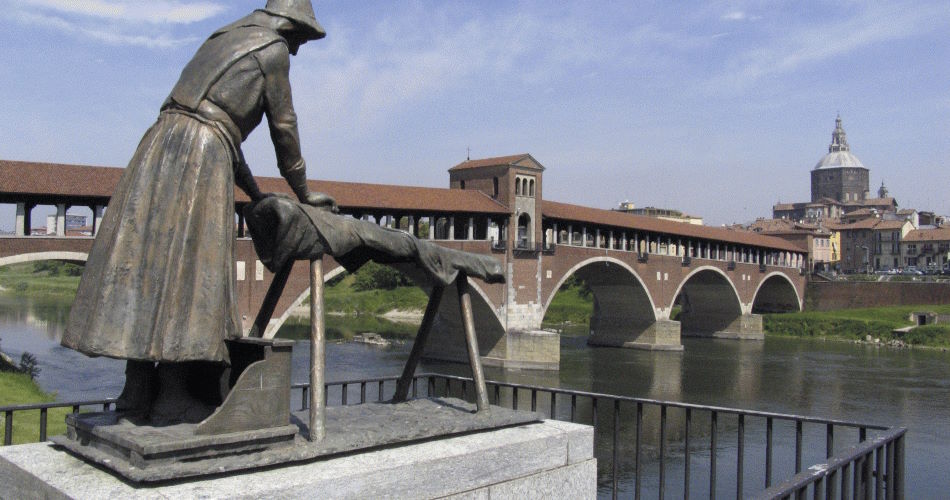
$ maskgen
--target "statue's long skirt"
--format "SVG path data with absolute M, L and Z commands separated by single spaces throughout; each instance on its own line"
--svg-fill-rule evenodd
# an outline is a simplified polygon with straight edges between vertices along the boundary
M 233 254 L 234 229 L 232 151 L 216 127 L 183 114 L 163 113 L 143 138 L 114 192 L 87 262 L 61 344 L 89 355 L 148 361 L 176 362 L 198 360 L 229 361 L 223 339 L 242 334 L 234 297 Z

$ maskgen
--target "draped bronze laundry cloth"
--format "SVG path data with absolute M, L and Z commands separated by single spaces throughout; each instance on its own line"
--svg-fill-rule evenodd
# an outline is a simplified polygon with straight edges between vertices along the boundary
M 277 196 L 272 196 L 246 206 L 244 213 L 258 255 L 269 270 L 276 272 L 295 260 L 314 260 L 327 253 L 333 257 L 351 273 L 370 260 L 386 264 L 414 264 L 432 283 L 445 286 L 454 282 L 460 273 L 483 280 L 488 283 L 502 283 L 505 279 L 501 263 L 493 257 L 445 248 L 413 236 L 406 232 L 384 228 L 372 223 L 335 214 L 325 209 L 315 207 Z

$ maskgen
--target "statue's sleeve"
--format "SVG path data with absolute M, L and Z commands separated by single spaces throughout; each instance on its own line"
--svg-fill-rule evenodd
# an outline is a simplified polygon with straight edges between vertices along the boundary
M 269 46 L 255 53 L 253 57 L 257 59 L 264 76 L 264 111 L 267 118 L 280 172 L 296 191 L 300 186 L 294 186 L 295 182 L 304 177 L 306 167 L 302 156 L 296 114 L 294 110 L 289 75 L 290 62 L 288 48 L 284 43 L 277 43 Z

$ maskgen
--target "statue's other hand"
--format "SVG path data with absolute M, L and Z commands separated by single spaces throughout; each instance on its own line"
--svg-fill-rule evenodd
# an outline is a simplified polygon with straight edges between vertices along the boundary
M 335 200 L 327 194 L 318 192 L 308 192 L 305 199 L 300 201 L 312 206 L 326 209 L 334 213 L 338 213 L 339 210 Z

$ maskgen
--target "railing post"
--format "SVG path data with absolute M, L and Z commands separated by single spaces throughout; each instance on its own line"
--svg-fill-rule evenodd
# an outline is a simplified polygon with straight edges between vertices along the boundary
M 40 420 L 39 441 L 44 443 L 47 439 L 48 413 L 47 408 L 40 408 Z
M 894 473 L 894 498 L 902 499 L 905 498 L 905 479 L 904 481 L 905 465 L 904 434 L 902 434 L 895 440 L 894 465 L 893 469 Z
M 619 472 L 619 453 L 620 415 L 620 400 L 615 398 L 614 403 L 613 434 L 612 467 L 612 498 L 618 498 Z
M 795 457 L 795 474 L 801 472 L 802 468 L 802 451 L 803 442 L 802 444 L 803 434 L 803 422 L 800 420 L 796 420 L 796 442 L 795 450 L 796 448 Z
M 766 423 L 766 456 L 765 469 L 766 467 L 765 476 L 765 487 L 767 488 L 771 486 L 772 478 L 772 455 L 773 433 L 773 421 L 772 417 L 768 417 Z
M 874 450 L 876 463 L 875 472 L 875 499 L 880 499 L 884 498 L 885 472 L 884 460 L 885 456 L 885 449 L 882 445 Z
M 737 491 L 737 499 L 741 500 L 743 497 L 743 490 L 744 454 L 744 430 L 745 428 L 744 415 L 739 413 L 738 417 L 737 440 L 737 471 L 736 475 Z
M 891 442 L 886 444 L 886 473 L 885 477 L 886 483 L 886 497 L 888 500 L 895 498 L 895 469 L 894 459 L 895 455 L 894 450 L 895 446 L 893 442 Z
M 665 492 L 665 453 L 666 449 L 665 445 L 666 437 L 666 429 L 667 409 L 666 405 L 660 405 L 660 416 L 659 439 L 659 492 L 658 494 L 660 499 L 664 498 Z
M 636 459 L 635 478 L 635 496 L 636 500 L 641 499 L 642 462 L 642 445 L 641 447 L 642 435 L 643 407 L 643 403 L 637 401 L 636 412 L 636 423 L 635 428 L 636 442 L 635 455 Z
M 12 444 L 13 424 L 13 410 L 9 410 L 5 412 L 4 432 L 4 436 L 3 445 L 8 446 Z
M 684 444 L 684 500 L 689 498 L 690 467 L 690 437 L 691 415 L 691 408 L 685 408 Z
M 711 411 L 710 432 L 710 481 L 709 498 L 714 500 L 716 496 L 716 452 L 717 430 L 717 421 L 718 415 L 716 411 Z

